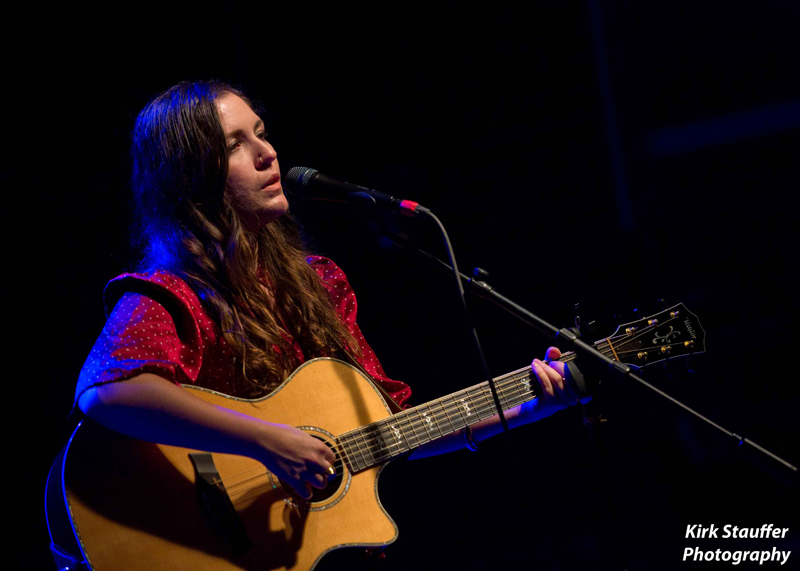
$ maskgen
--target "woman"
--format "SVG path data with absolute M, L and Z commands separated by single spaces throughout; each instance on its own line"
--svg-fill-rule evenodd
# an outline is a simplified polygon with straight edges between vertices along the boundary
M 146 106 L 137 119 L 133 141 L 134 181 L 138 218 L 138 240 L 145 253 L 140 274 L 126 274 L 110 282 L 105 300 L 112 313 L 80 376 L 75 399 L 84 414 L 110 428 L 139 439 L 196 449 L 244 455 L 258 460 L 305 498 L 312 496 L 310 487 L 323 488 L 336 457 L 325 444 L 294 427 L 266 422 L 211 405 L 177 386 L 192 383 L 236 396 L 255 397 L 271 392 L 304 360 L 325 355 L 356 360 L 401 408 L 411 393 L 407 385 L 388 379 L 355 323 L 355 297 L 342 271 L 328 259 L 307 255 L 288 213 L 288 203 L 282 190 L 276 152 L 267 140 L 264 124 L 244 95 L 229 86 L 215 82 L 179 83 Z M 534 360 L 532 367 L 545 396 L 506 412 L 511 427 L 531 422 L 577 401 L 565 383 L 564 363 Z M 500 431 L 497 416 L 417 449 L 412 456 L 424 456 L 470 446 Z M 547 350 L 548 361 L 560 356 L 557 348 Z

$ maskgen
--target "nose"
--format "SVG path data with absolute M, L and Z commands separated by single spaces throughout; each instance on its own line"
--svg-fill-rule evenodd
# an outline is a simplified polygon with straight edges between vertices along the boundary
M 257 169 L 264 169 L 269 167 L 273 161 L 275 161 L 277 157 L 277 153 L 270 143 L 265 140 L 263 140 L 257 149 L 256 159 L 255 163 Z

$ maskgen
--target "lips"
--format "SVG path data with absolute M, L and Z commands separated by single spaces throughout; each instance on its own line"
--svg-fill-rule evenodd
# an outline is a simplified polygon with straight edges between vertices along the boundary
M 262 189 L 267 189 L 272 186 L 280 183 L 281 178 L 279 174 L 275 174 L 267 180 L 265 184 L 262 187 Z

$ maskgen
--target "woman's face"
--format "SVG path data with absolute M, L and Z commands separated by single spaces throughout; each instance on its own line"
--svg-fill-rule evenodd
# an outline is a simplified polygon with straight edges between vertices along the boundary
M 254 231 L 278 218 L 288 210 L 288 203 L 282 189 L 276 151 L 267 141 L 265 128 L 263 122 L 241 98 L 233 94 L 227 93 L 216 99 L 217 111 L 225 134 L 228 153 L 228 174 L 226 190 L 232 199 L 244 226 L 250 231 Z

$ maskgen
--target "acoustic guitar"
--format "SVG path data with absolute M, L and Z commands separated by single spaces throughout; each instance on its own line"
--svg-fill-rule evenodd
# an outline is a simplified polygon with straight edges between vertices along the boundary
M 323 490 L 313 489 L 313 497 L 307 502 L 255 460 L 241 456 L 204 452 L 134 440 L 85 419 L 76 429 L 51 468 L 46 494 L 46 508 L 54 554 L 64 567 L 99 571 L 312 570 L 324 555 L 334 549 L 355 546 L 385 546 L 397 539 L 397 526 L 381 505 L 377 488 L 380 471 L 393 458 L 494 415 L 494 402 L 486 382 L 394 414 L 382 393 L 361 371 L 341 361 L 324 357 L 306 362 L 269 396 L 248 401 L 192 386 L 184 387 L 210 403 L 268 421 L 296 426 L 328 444 L 336 454 L 335 474 Z M 619 326 L 613 335 L 595 343 L 595 348 L 616 360 L 642 365 L 704 351 L 704 333 L 697 318 L 681 304 L 653 316 Z M 539 388 L 529 366 L 495 379 L 501 404 L 506 411 L 536 397 Z M 565 362 L 576 358 L 571 352 L 558 359 Z

